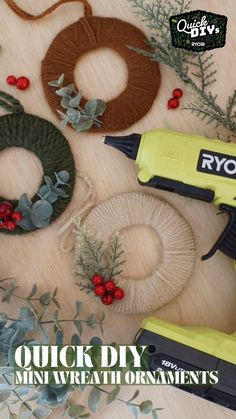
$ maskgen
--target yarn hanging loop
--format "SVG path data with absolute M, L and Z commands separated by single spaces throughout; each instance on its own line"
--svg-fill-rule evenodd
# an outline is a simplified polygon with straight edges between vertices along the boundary
M 84 16 L 87 17 L 92 16 L 92 8 L 88 0 L 60 0 L 38 15 L 33 15 L 25 11 L 20 7 L 16 4 L 14 0 L 5 0 L 8 5 L 17 15 L 26 20 L 38 20 L 47 16 L 51 14 L 51 13 L 62 5 L 66 3 L 73 2 L 79 2 L 83 4 L 84 8 Z

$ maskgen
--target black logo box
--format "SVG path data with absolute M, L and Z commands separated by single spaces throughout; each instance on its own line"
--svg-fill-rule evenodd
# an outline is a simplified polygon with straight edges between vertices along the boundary
M 207 11 L 199 10 L 189 12 L 185 13 L 171 16 L 169 20 L 172 39 L 172 43 L 176 48 L 180 48 L 193 51 L 198 52 L 209 50 L 217 48 L 223 48 L 226 42 L 227 22 L 227 18 L 226 16 L 213 13 Z M 201 21 L 204 16 L 206 16 L 206 20 L 210 26 L 215 25 L 215 28 L 219 28 L 219 33 L 214 33 L 210 35 L 208 31 L 206 36 L 199 36 L 191 38 L 190 34 L 183 32 L 179 32 L 177 29 L 178 22 L 184 18 L 188 24 L 193 23 L 195 19 L 195 21 Z M 199 45 L 203 43 L 206 45 Z

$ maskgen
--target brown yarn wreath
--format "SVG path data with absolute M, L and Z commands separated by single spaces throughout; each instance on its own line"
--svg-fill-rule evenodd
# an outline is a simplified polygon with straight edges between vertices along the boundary
M 104 47 L 108 47 L 118 52 L 126 62 L 128 69 L 128 79 L 127 86 L 120 95 L 107 103 L 107 109 L 103 116 L 100 118 L 103 123 L 102 128 L 95 126 L 91 128 L 90 132 L 107 131 L 112 132 L 126 129 L 147 114 L 151 107 L 157 95 L 160 85 L 161 77 L 158 63 L 148 60 L 143 56 L 129 49 L 127 45 L 131 45 L 141 49 L 151 50 L 147 43 L 147 39 L 141 30 L 131 24 L 115 18 L 109 18 L 93 16 L 91 7 L 87 0 L 61 0 L 41 14 L 37 16 L 33 16 L 25 12 L 16 5 L 13 0 L 6 0 L 9 6 L 21 17 L 28 20 L 34 20 L 39 19 L 49 14 L 62 4 L 71 1 L 78 1 L 83 3 L 85 16 L 75 23 L 62 30 L 56 37 L 52 43 L 42 63 L 42 80 L 45 94 L 52 111 L 58 115 L 57 111 L 60 107 L 60 99 L 48 84 L 50 81 L 55 80 L 63 73 L 65 74 L 65 86 L 75 82 L 74 77 L 74 70 L 78 60 L 88 52 Z M 83 98 L 84 103 L 89 99 Z

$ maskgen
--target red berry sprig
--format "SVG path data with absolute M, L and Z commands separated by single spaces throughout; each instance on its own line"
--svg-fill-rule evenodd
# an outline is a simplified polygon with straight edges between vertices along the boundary
M 1 203 L 0 204 L 0 230 L 5 229 L 9 231 L 14 231 L 16 227 L 18 222 L 22 220 L 22 216 L 23 217 L 21 213 L 17 211 L 15 213 L 12 203 L 5 201 Z
M 94 275 L 92 279 L 92 282 L 94 286 L 94 292 L 96 296 L 101 297 L 101 300 L 104 305 L 111 305 L 114 301 L 115 300 L 120 300 L 124 298 L 125 294 L 124 290 L 123 289 L 116 286 L 115 282 L 111 280 L 106 281 L 105 282 L 103 277 L 99 275 Z
M 20 90 L 24 90 L 28 89 L 30 85 L 30 81 L 27 77 L 23 76 L 17 78 L 13 75 L 9 75 L 6 80 L 6 82 L 10 85 L 14 85 Z
M 183 92 L 182 89 L 178 88 L 175 88 L 172 93 L 173 95 L 173 97 L 168 100 L 168 109 L 177 109 L 179 107 L 180 103 L 179 99 L 183 96 Z

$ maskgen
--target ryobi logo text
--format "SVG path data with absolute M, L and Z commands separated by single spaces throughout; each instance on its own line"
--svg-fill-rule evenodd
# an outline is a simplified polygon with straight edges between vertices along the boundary
M 198 161 L 197 170 L 198 171 L 214 175 L 236 179 L 236 156 L 228 155 L 210 151 L 208 150 L 201 150 Z

